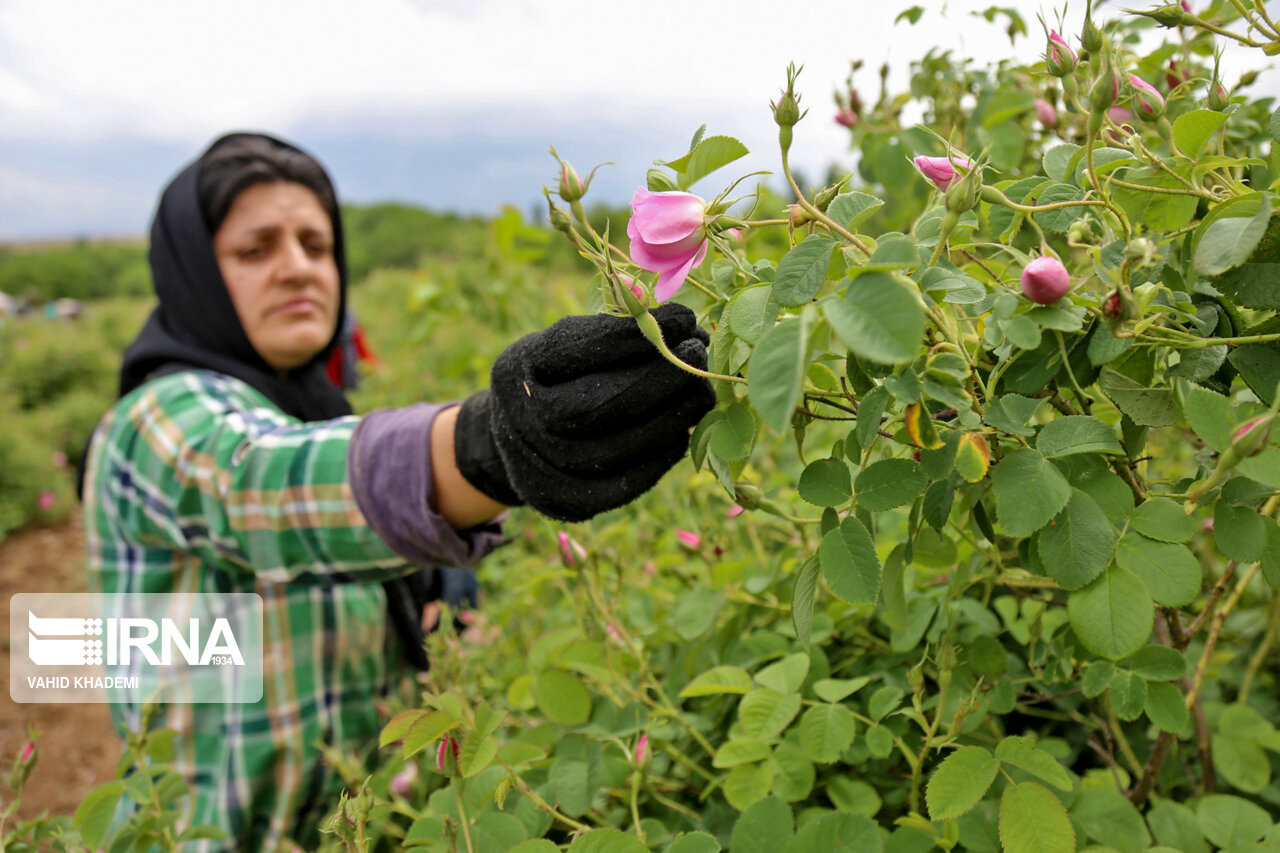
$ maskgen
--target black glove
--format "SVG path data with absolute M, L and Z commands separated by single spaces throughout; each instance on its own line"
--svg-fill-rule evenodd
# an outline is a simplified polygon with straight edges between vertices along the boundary
M 462 405 L 455 431 L 456 460 L 461 473 L 477 490 L 510 507 L 525 504 L 554 519 L 578 522 L 628 503 L 652 487 L 687 452 L 690 430 L 716 404 L 710 382 L 671 365 L 640 332 L 634 318 L 602 315 L 565 317 L 543 331 L 525 336 L 500 354 L 491 372 L 491 388 L 473 395 Z M 689 365 L 706 370 L 708 337 L 689 308 L 669 302 L 652 312 L 672 353 Z
M 429 671 L 430 663 L 424 649 L 425 635 L 421 625 L 424 607 L 431 602 L 440 601 L 448 605 L 453 615 L 454 630 L 460 633 L 466 626 L 458 617 L 460 611 L 478 606 L 478 585 L 473 571 L 459 568 L 440 568 L 424 567 L 412 574 L 382 583 L 386 594 L 390 619 L 403 644 L 406 662 L 421 671 Z M 433 631 L 440 627 L 438 622 Z

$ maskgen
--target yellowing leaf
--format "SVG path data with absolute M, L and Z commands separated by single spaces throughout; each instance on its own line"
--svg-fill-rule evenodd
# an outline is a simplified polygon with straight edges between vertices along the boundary
M 965 480 L 971 483 L 977 483 L 986 476 L 990 463 L 990 448 L 988 442 L 982 434 L 975 432 L 963 433 L 957 444 L 956 469 Z
M 907 406 L 904 415 L 904 424 L 909 436 L 915 444 L 923 449 L 934 450 L 942 447 L 944 443 L 939 437 L 933 425 L 931 417 L 926 407 L 919 403 L 912 403 Z

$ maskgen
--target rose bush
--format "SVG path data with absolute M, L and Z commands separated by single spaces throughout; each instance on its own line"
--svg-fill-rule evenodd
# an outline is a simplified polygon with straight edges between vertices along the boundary
M 743 201 L 697 188 L 746 152 L 733 138 L 696 133 L 688 152 L 649 171 L 621 245 L 571 197 L 550 218 L 597 271 L 593 304 L 636 317 L 678 292 L 712 331 L 709 369 L 720 403 L 691 436 L 692 464 L 644 500 L 569 532 L 536 526 L 484 565 L 492 589 L 471 643 L 436 635 L 424 692 L 391 709 L 376 767 L 335 755 L 351 789 L 326 825 L 339 848 L 552 851 L 928 851 L 1278 851 L 1280 639 L 1280 451 L 1272 443 L 1280 398 L 1280 237 L 1273 194 L 1280 171 L 1280 111 L 1205 63 L 1220 38 L 1280 54 L 1280 32 L 1262 3 L 1241 1 L 1190 12 L 1175 4 L 1101 23 L 1088 11 L 1075 36 L 1059 21 L 1039 63 L 977 69 L 930 51 L 915 64 L 910 93 L 863 101 L 852 85 L 836 99 L 838 123 L 848 129 L 857 172 L 803 188 L 788 165 L 792 134 L 805 132 L 794 72 L 772 107 L 779 124 L 780 172 L 794 198 L 759 189 Z M 1129 77 L 1166 83 L 1156 103 Z M 1027 30 L 1015 12 L 994 8 L 1014 35 Z M 1152 20 L 1165 27 L 1160 45 L 1142 42 Z M 944 183 L 917 161 L 952 168 Z M 904 124 L 911 106 L 923 110 L 922 126 Z

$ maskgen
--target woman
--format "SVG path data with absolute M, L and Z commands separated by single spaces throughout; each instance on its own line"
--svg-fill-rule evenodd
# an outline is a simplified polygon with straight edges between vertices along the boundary
M 273 850 L 293 839 L 313 848 L 319 820 L 335 800 L 341 783 L 322 763 L 316 742 L 359 748 L 378 736 L 375 700 L 394 689 L 402 656 L 422 655 L 417 619 L 430 592 L 422 589 L 420 565 L 471 565 L 499 542 L 503 509 L 524 504 L 559 520 L 581 520 L 628 502 L 651 487 L 687 450 L 689 430 L 715 402 L 710 385 L 662 360 L 626 317 L 569 317 L 508 347 L 494 364 L 490 387 L 459 404 L 422 404 L 356 417 L 324 371 L 347 308 L 342 226 L 331 182 L 316 160 L 287 143 L 256 133 L 221 137 L 163 192 L 151 232 L 150 261 L 159 304 L 123 358 L 119 400 L 96 430 L 87 458 L 84 499 L 91 590 L 109 592 L 257 592 L 264 599 L 264 696 L 250 705 L 169 705 L 156 723 L 176 730 L 174 765 L 193 787 L 190 823 L 212 823 L 226 829 L 228 841 L 191 843 L 196 850 Z M 685 362 L 705 368 L 707 337 L 688 310 L 671 304 L 655 312 L 670 346 Z M 112 705 L 117 728 L 138 726 L 137 703 Z M 389 613 L 402 634 L 386 629 Z

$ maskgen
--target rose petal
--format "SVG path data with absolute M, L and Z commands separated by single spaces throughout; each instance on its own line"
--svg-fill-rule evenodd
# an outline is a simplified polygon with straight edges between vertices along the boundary
M 707 250 L 707 245 L 704 241 L 698 249 L 697 253 L 682 266 L 677 269 L 660 271 L 654 292 L 656 301 L 662 303 L 674 296 L 682 286 L 690 271 L 701 263 L 705 257 Z
M 638 232 L 647 244 L 667 244 L 677 242 L 702 229 L 705 212 L 705 204 L 702 199 L 689 193 L 672 191 L 659 193 L 648 193 L 648 197 L 638 202 L 633 200 L 634 214 L 631 221 L 636 223 Z

